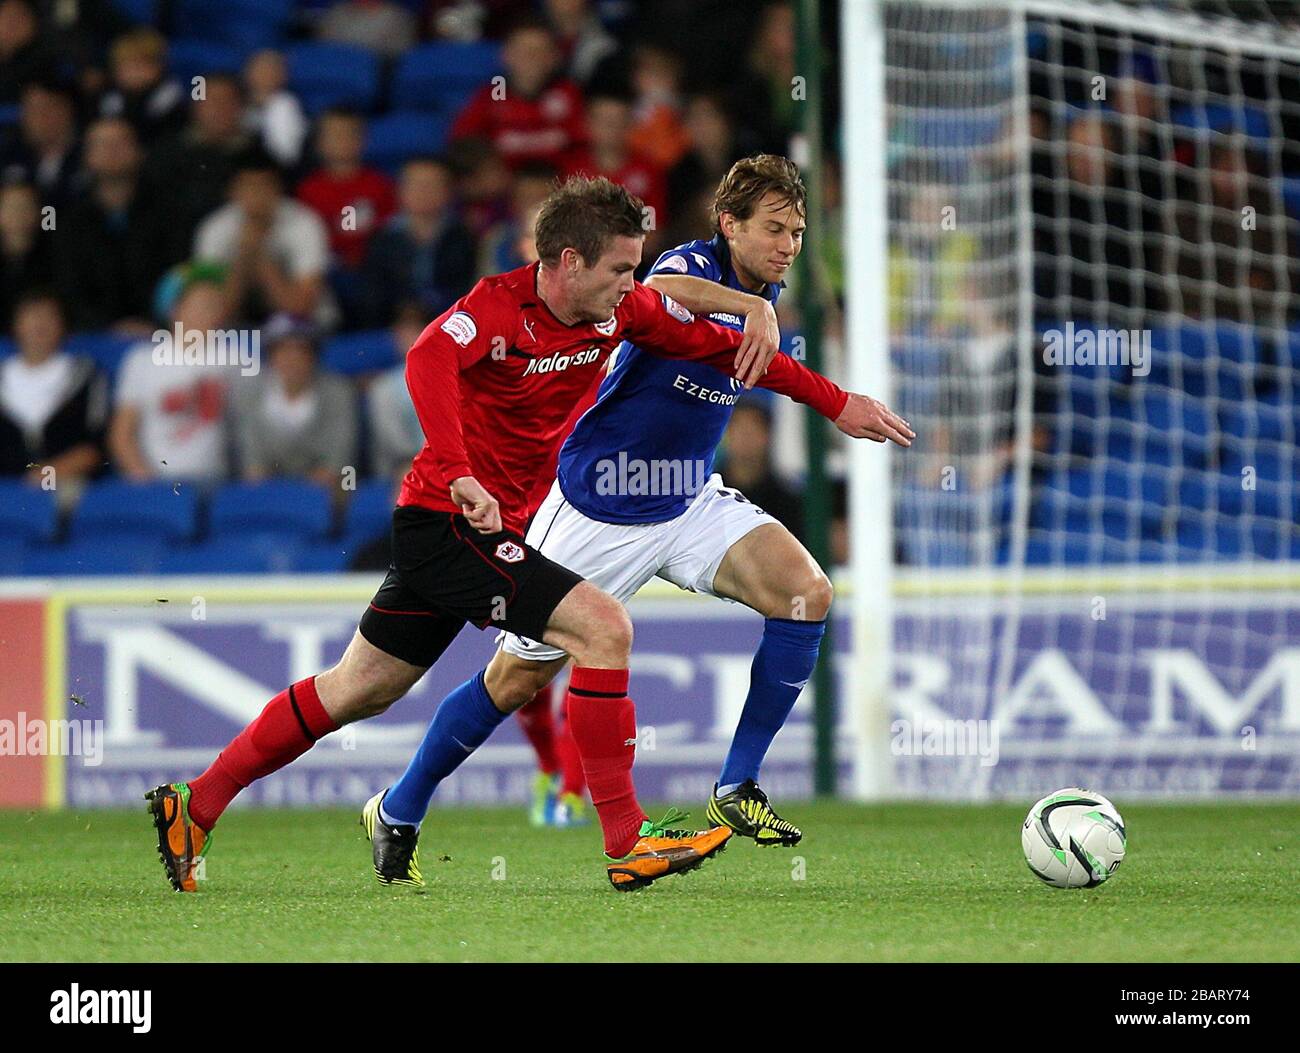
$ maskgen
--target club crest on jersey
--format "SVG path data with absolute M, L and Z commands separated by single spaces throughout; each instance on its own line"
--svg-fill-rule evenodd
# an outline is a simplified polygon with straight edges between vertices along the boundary
M 501 543 L 496 547 L 495 552 L 496 557 L 501 560 L 508 563 L 516 563 L 522 561 L 525 555 L 523 548 L 516 543 L 510 541 L 506 541 Z
M 690 324 L 693 320 L 693 316 L 690 311 L 666 294 L 661 293 L 667 312 L 675 319 L 684 324 Z
M 588 349 L 571 354 L 564 354 L 556 353 L 546 357 L 532 360 L 523 374 L 524 378 L 534 373 L 539 374 L 553 372 L 561 372 L 571 367 L 581 366 L 597 361 L 602 349 L 598 346 L 593 346 Z
M 601 336 L 611 336 L 614 332 L 618 324 L 616 317 L 612 317 L 605 322 L 597 324 L 593 327 Z
M 476 324 L 468 312 L 458 311 L 448 317 L 442 324 L 440 328 L 450 336 L 458 344 L 463 347 L 468 346 L 478 334 Z

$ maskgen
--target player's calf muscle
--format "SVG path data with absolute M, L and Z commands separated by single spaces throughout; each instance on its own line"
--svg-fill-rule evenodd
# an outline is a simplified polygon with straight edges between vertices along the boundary
M 522 659 L 499 650 L 488 665 L 484 673 L 486 689 L 495 706 L 504 713 L 512 712 L 529 702 L 543 688 L 551 682 L 568 659 L 562 658 L 548 662 L 535 662 Z

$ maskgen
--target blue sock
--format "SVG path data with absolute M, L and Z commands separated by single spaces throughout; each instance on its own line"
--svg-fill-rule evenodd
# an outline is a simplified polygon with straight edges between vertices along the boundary
M 802 689 L 809 679 L 817 660 L 826 623 L 770 618 L 765 621 L 764 632 L 751 667 L 751 684 L 734 737 L 719 778 L 719 794 L 723 794 L 748 779 L 757 780 L 760 766 L 776 734 L 784 724 Z
M 448 694 L 439 706 L 421 744 L 400 780 L 388 790 L 381 803 L 381 815 L 389 825 L 403 824 L 418 825 L 423 818 L 438 784 L 468 758 L 506 717 L 493 703 L 485 687 L 484 674 L 480 672 Z

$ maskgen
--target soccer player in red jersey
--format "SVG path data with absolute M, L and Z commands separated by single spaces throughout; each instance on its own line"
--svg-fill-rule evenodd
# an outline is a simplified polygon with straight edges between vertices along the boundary
M 743 335 L 694 316 L 669 298 L 633 281 L 644 239 L 642 202 L 607 180 L 576 178 L 555 191 L 543 206 L 535 227 L 539 262 L 484 280 L 423 331 L 407 358 L 407 383 L 427 440 L 403 483 L 393 526 L 393 564 L 340 661 L 331 669 L 291 685 L 272 700 L 196 780 L 164 784 L 148 794 L 166 874 L 176 891 L 192 891 L 215 823 L 242 788 L 293 761 L 322 737 L 347 723 L 381 713 L 413 687 L 468 622 L 513 632 L 564 650 L 575 660 L 567 690 L 568 715 L 609 855 L 640 883 L 696 866 L 721 848 L 732 831 L 724 827 L 697 833 L 650 823 L 636 800 L 631 774 L 636 736 L 633 704 L 627 694 L 632 627 L 625 608 L 612 597 L 528 547 L 520 533 L 577 401 L 588 392 L 612 349 L 625 338 L 661 357 L 706 361 L 750 386 L 757 382 L 816 409 L 851 436 L 902 435 L 906 424 L 873 401 L 846 392 L 786 356 L 737 355 Z M 512 711 L 533 697 L 504 697 L 482 673 L 438 710 L 445 730 L 444 756 L 425 758 L 433 769 L 458 765 Z M 414 827 L 394 827 L 382 820 L 382 793 L 367 803 L 362 822 L 375 845 L 375 870 L 382 881 L 421 884 Z

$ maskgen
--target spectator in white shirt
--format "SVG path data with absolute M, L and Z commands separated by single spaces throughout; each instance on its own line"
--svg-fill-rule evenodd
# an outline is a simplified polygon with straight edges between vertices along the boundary
M 271 49 L 256 52 L 247 62 L 243 72 L 248 104 L 245 113 L 245 129 L 259 139 L 265 150 L 283 167 L 291 169 L 299 163 L 309 127 L 298 99 L 287 87 L 287 69 L 282 53 Z
M 202 222 L 195 237 L 194 256 L 197 261 L 224 263 L 230 268 L 225 292 L 238 318 L 256 322 L 278 313 L 311 319 L 324 329 L 333 326 L 339 314 L 325 282 L 329 261 L 328 231 L 313 210 L 284 195 L 282 174 L 270 156 L 258 148 L 245 155 L 230 182 L 229 202 Z
M 109 430 L 109 451 L 119 473 L 138 482 L 157 479 L 218 480 L 228 476 L 228 430 L 227 407 L 231 385 L 239 375 L 237 366 L 207 359 L 187 362 L 182 355 L 160 356 L 157 342 L 140 343 L 127 354 L 118 377 L 115 407 Z M 226 324 L 229 304 L 221 286 L 209 280 L 196 280 L 185 289 L 174 306 L 173 319 L 185 331 L 215 332 Z
M 65 325 L 60 304 L 51 292 L 31 291 L 20 297 L 15 307 L 13 330 L 19 353 L 0 363 L 0 475 L 25 475 L 31 483 L 58 490 L 96 472 L 103 463 L 103 436 L 107 405 L 107 381 L 90 359 L 61 351 Z

